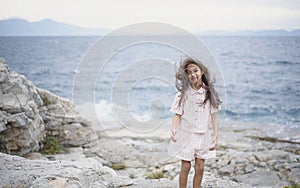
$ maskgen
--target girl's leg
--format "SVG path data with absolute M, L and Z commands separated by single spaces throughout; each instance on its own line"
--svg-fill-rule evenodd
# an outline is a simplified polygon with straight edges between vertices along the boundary
M 191 167 L 191 163 L 190 161 L 186 161 L 182 160 L 181 163 L 181 169 L 179 178 L 179 182 L 180 188 L 186 188 L 187 184 L 187 180 L 189 172 Z
M 195 164 L 194 169 L 195 167 L 195 172 L 193 182 L 193 188 L 200 188 L 201 183 L 202 181 L 204 170 L 204 164 L 205 160 L 203 159 L 195 158 Z

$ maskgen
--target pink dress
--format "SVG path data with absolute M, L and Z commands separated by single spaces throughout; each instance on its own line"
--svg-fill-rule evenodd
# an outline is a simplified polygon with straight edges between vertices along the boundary
M 205 98 L 207 90 L 202 87 L 197 91 L 189 87 L 186 93 L 181 105 L 179 105 L 180 93 L 177 93 L 171 108 L 171 111 L 177 114 L 181 115 L 181 121 L 179 126 L 177 127 L 175 136 L 176 142 L 170 141 L 168 152 L 170 156 L 178 158 L 182 160 L 191 161 L 196 157 L 202 159 L 207 159 L 212 158 L 216 156 L 216 150 L 210 151 L 208 150 L 212 145 L 212 137 L 211 114 L 215 113 L 219 110 L 212 106 L 209 100 L 206 101 L 206 104 L 202 104 Z

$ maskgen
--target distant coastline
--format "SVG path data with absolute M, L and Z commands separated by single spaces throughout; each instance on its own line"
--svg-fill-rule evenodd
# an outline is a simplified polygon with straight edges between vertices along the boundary
M 51 19 L 45 19 L 38 21 L 34 22 L 30 22 L 24 19 L 15 18 L 11 19 L 0 20 L 0 36 L 93 36 L 102 35 L 102 34 L 107 32 L 108 30 L 109 29 L 97 28 L 90 28 L 77 26 L 63 23 L 55 21 Z
M 110 29 L 102 28 L 92 28 L 84 27 L 63 23 L 50 19 L 45 19 L 38 21 L 34 22 L 30 22 L 24 19 L 16 18 L 6 19 L 0 20 L 0 36 L 4 37 L 7 36 L 97 36 L 102 35 L 110 31 Z M 200 36 L 300 36 L 300 29 L 290 30 L 292 31 L 282 30 L 255 30 L 233 31 L 224 31 L 220 30 L 206 31 L 196 32 L 193 34 Z

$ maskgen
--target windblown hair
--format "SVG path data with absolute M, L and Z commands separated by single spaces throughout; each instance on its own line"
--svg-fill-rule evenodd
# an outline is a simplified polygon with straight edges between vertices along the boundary
M 187 89 L 188 91 L 189 86 L 193 86 L 190 80 L 186 71 L 187 66 L 191 64 L 193 64 L 199 67 L 203 73 L 202 78 L 202 82 L 206 85 L 202 85 L 207 91 L 205 98 L 203 102 L 204 106 L 208 99 L 209 100 L 210 100 L 211 105 L 216 108 L 218 108 L 221 103 L 222 103 L 218 95 L 218 94 L 214 88 L 214 80 L 211 81 L 210 73 L 209 71 L 199 60 L 190 58 L 186 58 L 186 59 L 180 61 L 180 65 L 177 72 L 175 76 L 176 78 L 176 83 L 175 81 L 176 88 L 181 94 L 180 96 L 179 105 L 181 105 L 184 99 Z

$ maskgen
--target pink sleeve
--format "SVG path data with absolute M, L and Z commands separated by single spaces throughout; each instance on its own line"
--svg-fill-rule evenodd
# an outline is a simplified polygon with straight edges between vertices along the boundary
M 183 115 L 183 104 L 179 105 L 180 95 L 180 93 L 177 93 L 175 97 L 172 105 L 170 111 L 176 114 Z

